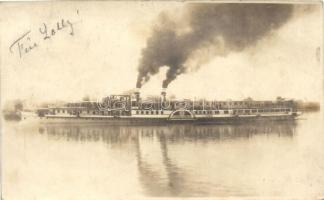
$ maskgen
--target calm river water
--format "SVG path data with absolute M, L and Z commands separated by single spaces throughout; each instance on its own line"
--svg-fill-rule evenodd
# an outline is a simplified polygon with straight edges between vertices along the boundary
M 158 126 L 123 126 L 75 125 L 55 125 L 24 124 L 16 122 L 4 122 L 2 141 L 3 168 L 2 173 L 4 199 L 13 200 L 18 199 L 29 200 L 58 199 L 63 200 L 98 199 L 124 199 L 142 197 L 251 197 L 315 197 L 324 196 L 324 135 L 320 113 L 303 114 L 302 119 L 293 123 L 281 122 L 256 123 L 241 125 L 180 125 Z

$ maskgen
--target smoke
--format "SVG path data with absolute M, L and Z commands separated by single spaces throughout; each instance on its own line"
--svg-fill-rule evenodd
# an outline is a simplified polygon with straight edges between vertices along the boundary
M 180 19 L 176 18 L 176 14 L 163 12 L 158 17 L 156 25 L 153 28 L 151 36 L 148 38 L 146 47 L 142 51 L 142 57 L 139 64 L 138 71 L 138 77 L 136 86 L 139 88 L 150 79 L 151 76 L 158 73 L 160 68 L 165 66 L 168 67 L 165 79 L 161 87 L 165 88 L 179 75 L 188 71 L 188 66 L 186 62 L 194 55 L 194 53 L 205 48 L 214 48 L 213 55 L 207 55 L 210 57 L 220 55 L 218 48 L 222 48 L 222 52 L 226 54 L 236 51 L 241 51 L 247 47 L 255 45 L 261 39 L 277 29 L 287 22 L 292 15 L 293 11 L 293 5 L 289 4 L 228 4 L 192 3 L 184 6 Z

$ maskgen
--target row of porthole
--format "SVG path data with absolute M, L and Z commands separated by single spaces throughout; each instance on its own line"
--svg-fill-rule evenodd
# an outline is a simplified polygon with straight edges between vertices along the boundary
M 109 111 L 110 112 L 98 111 L 89 111 L 89 110 L 85 112 L 80 111 L 82 112 L 79 112 L 79 114 L 85 114 L 100 115 L 107 115 L 109 116 L 113 114 Z M 54 113 L 65 113 L 73 115 L 78 114 L 71 111 L 64 112 L 67 110 L 62 110 L 56 109 L 58 110 L 54 110 Z M 127 115 L 127 113 L 121 112 L 121 113 L 118 114 L 122 115 Z
M 160 114 L 163 115 L 164 113 L 164 111 L 158 111 L 160 110 L 152 111 L 147 111 L 149 110 L 143 111 L 144 110 L 140 111 L 137 110 L 136 113 L 137 115 L 141 114 L 142 115 L 146 114 L 144 115 L 152 115 L 156 114 L 156 115 Z
M 255 113 L 272 112 L 288 112 L 291 110 L 289 109 L 251 109 L 247 110 L 233 110 L 235 114 L 236 113 L 240 113 L 238 114 L 247 113 L 245 114 L 250 113 Z M 197 110 L 193 112 L 196 114 L 220 114 L 220 111 L 219 110 L 213 111 L 197 111 Z M 225 114 L 229 114 L 229 111 L 228 110 L 224 110 L 223 113 Z

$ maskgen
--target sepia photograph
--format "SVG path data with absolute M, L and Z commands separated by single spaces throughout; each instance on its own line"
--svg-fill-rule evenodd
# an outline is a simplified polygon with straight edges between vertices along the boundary
M 183 199 L 324 199 L 324 118 L 322 109 L 324 85 L 323 54 L 323 1 L 308 1 L 68 1 L 0 2 L 0 34 L 1 172 L 1 200 L 20 200 Z

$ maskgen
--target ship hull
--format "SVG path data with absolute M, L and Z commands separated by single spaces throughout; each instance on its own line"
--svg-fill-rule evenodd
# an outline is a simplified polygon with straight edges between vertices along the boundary
M 294 120 L 296 117 L 292 115 L 283 115 L 279 116 L 248 116 L 240 117 L 236 116 L 224 117 L 214 117 L 192 118 L 187 119 L 183 118 L 176 119 L 164 118 L 145 118 L 123 117 L 109 117 L 111 118 L 103 117 L 46 117 L 40 118 L 40 122 L 45 124 L 52 123 L 57 123 L 76 124 L 80 123 L 85 124 L 92 124 L 94 123 L 112 125 L 146 125 L 169 124 L 183 124 L 187 123 L 194 124 L 221 124 L 242 123 L 260 121 L 275 121 Z

